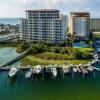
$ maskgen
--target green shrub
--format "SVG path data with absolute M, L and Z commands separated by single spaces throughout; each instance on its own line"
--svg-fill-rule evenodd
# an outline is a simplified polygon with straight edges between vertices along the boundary
M 70 56 L 66 54 L 65 55 L 61 54 L 59 54 L 51 52 L 45 52 L 45 53 L 34 55 L 36 56 L 43 59 L 50 60 L 74 60 L 75 58 L 75 56 L 71 55 Z

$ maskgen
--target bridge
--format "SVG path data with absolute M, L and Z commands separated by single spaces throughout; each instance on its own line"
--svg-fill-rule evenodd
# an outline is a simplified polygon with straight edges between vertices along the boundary
M 28 49 L 15 57 L 10 60 L 9 60 L 4 63 L 0 65 L 1 69 L 3 67 L 9 66 L 19 60 L 26 56 L 30 50 L 30 48 Z

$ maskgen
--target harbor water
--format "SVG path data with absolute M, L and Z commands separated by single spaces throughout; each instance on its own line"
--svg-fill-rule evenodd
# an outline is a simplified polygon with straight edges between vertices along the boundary
M 100 72 L 96 72 L 95 78 L 94 79 L 93 74 L 89 75 L 86 75 L 85 78 L 82 78 L 82 75 L 77 74 L 76 73 L 72 79 L 72 77 L 71 75 L 67 76 L 68 75 L 64 76 L 64 79 L 60 76 L 56 78 L 49 77 L 41 75 L 41 76 L 34 77 L 30 80 L 25 79 L 25 75 L 26 71 L 21 71 L 16 79 L 9 79 L 8 76 L 8 72 L 7 71 L 3 72 L 0 72 L 0 100 L 36 100 L 99 100 L 100 98 Z M 17 55 L 16 50 L 15 48 L 1 48 L 0 51 L 0 64 L 6 61 L 7 59 L 12 58 L 12 57 Z M 100 65 L 99 63 L 94 66 L 100 67 Z M 20 62 L 17 63 L 20 64 Z

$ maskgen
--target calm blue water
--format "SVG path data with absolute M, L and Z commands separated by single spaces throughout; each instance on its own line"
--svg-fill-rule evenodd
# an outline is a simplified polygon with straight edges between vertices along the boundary
M 19 24 L 19 18 L 0 18 L 0 24 L 9 24 L 14 25 Z

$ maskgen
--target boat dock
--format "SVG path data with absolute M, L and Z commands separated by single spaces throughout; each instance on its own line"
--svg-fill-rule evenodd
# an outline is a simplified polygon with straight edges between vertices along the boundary
M 100 71 L 100 68 L 95 67 L 91 66 L 89 67 L 97 71 Z
M 74 66 L 70 65 L 72 66 L 67 66 L 67 65 L 63 67 L 64 66 L 57 66 L 59 67 L 55 66 L 57 67 L 53 66 L 47 66 L 49 67 L 45 66 L 38 65 L 36 66 L 32 66 L 22 67 L 17 66 L 19 67 L 9 67 L 11 66 L 7 67 L 2 67 L 0 68 L 0 72 L 7 72 L 9 75 L 9 71 L 10 73 L 11 69 L 16 68 L 14 69 L 18 70 L 19 73 L 18 74 L 17 72 L 18 76 L 23 72 L 27 73 L 28 72 L 28 73 L 27 76 L 29 74 L 30 76 L 30 71 L 29 73 L 28 71 L 30 70 L 34 72 L 33 73 L 31 72 L 33 74 L 35 74 L 31 76 L 34 77 L 34 75 L 38 76 L 36 75 L 42 75 L 44 79 L 45 76 L 51 75 L 48 77 L 52 76 L 52 78 L 55 78 L 59 76 L 59 75 L 62 76 L 63 80 L 64 79 L 66 75 L 67 75 L 72 78 L 76 77 L 75 76 L 75 75 L 79 75 L 79 77 L 85 78 L 85 76 L 90 75 L 88 76 L 92 75 L 95 79 L 96 73 L 96 72 L 100 72 L 100 68 L 97 68 L 92 66 L 84 67 L 80 66 L 76 65 L 78 66 L 72 65 Z M 40 70 L 37 66 L 39 66 L 41 67 Z
M 96 71 L 100 72 L 100 68 L 95 67 L 91 66 L 82 67 L 83 66 L 77 65 L 76 66 L 74 65 L 70 67 L 71 66 L 68 67 L 66 64 L 66 67 L 64 65 L 64 67 L 59 65 L 58 67 L 53 66 L 49 67 L 50 66 L 46 67 L 48 66 L 44 67 L 46 66 L 41 67 L 47 71 L 50 71 L 52 67 L 53 68 L 54 68 L 62 70 L 65 68 L 70 68 L 76 68 L 78 73 L 83 73 L 87 71 L 86 67 L 88 68 L 88 67 Z M 17 67 L 15 67 L 16 68 L 22 70 L 26 70 L 35 68 L 34 67 L 33 65 L 32 67 L 30 66 L 23 67 L 19 66 Z M 6 67 L 0 67 L 0 71 L 8 71 L 12 68 L 14 67 L 12 67 L 8 66 Z M 38 66 L 38 65 L 37 64 L 37 66 Z M 59 68 L 59 66 L 60 66 L 60 67 Z
M 85 65 L 81 64 L 77 65 L 72 64 L 66 65 L 65 64 L 61 65 L 56 65 L 58 64 L 45 66 L 41 65 L 31 66 L 32 65 L 24 66 L 10 66 L 10 64 L 11 64 L 17 60 L 21 59 L 23 57 L 28 53 L 30 49 L 28 49 L 28 50 L 19 55 L 13 59 L 7 62 L 6 62 L 0 66 L 0 70 L 1 72 L 4 71 L 8 71 L 9 73 L 10 69 L 15 68 L 19 70 L 17 71 L 28 71 L 29 69 L 36 70 L 34 71 L 38 73 L 39 70 L 42 69 L 41 73 L 52 73 L 56 76 L 58 75 L 56 74 L 62 73 L 63 75 L 67 73 L 68 75 L 68 73 L 72 74 L 72 77 L 74 77 L 74 74 L 79 73 L 80 75 L 80 72 L 83 76 L 84 79 L 84 75 L 89 73 L 93 73 L 94 77 L 95 76 L 95 72 L 100 72 L 100 68 L 94 67 L 95 63 L 100 62 L 100 61 L 97 54 L 94 54 L 93 59 L 90 63 L 89 61 L 88 64 L 83 64 Z M 37 68 L 38 67 L 40 68 Z

